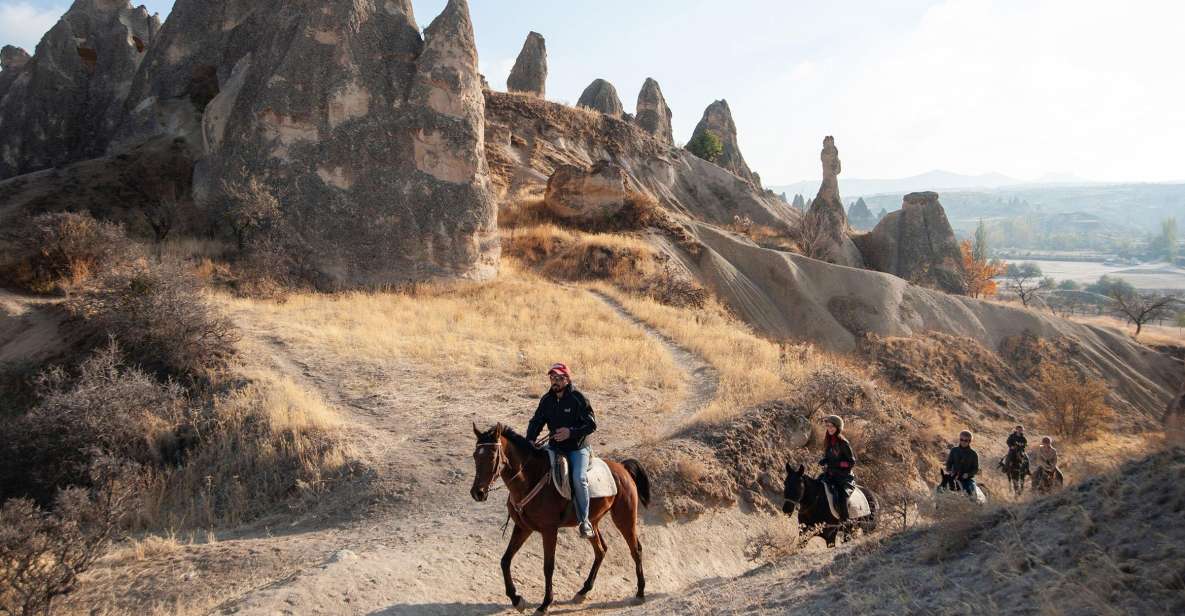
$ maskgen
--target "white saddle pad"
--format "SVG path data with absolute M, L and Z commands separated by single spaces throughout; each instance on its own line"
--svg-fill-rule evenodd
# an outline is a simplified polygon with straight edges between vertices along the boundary
M 611 471 L 606 463 L 600 458 L 593 455 L 587 474 L 590 499 L 617 495 L 617 486 Z M 556 456 L 554 451 L 548 449 L 553 484 L 561 496 L 567 500 L 571 499 L 570 473 L 568 471 L 568 463 L 565 456 Z
M 869 516 L 872 514 L 870 505 L 863 491 L 857 487 L 848 498 L 848 519 L 852 520 Z M 833 490 L 830 484 L 826 484 L 825 490 L 830 510 L 833 516 L 839 520 L 840 516 L 836 508 L 834 497 Z

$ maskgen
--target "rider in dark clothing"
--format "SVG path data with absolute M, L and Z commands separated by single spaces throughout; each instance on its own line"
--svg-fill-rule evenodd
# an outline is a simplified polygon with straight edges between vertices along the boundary
M 945 465 L 945 472 L 959 482 L 965 492 L 974 499 L 976 493 L 976 484 L 974 478 L 979 470 L 978 455 L 976 451 L 971 448 L 972 435 L 970 431 L 965 430 L 960 433 L 959 445 L 951 449 Z
M 857 463 L 849 442 L 842 434 L 844 422 L 839 416 L 831 415 L 823 419 L 827 426 L 827 434 L 824 440 L 824 456 L 819 463 L 825 467 L 822 479 L 833 487 L 836 501 L 836 508 L 841 520 L 849 519 L 847 507 L 848 493 L 852 486 L 854 481 L 852 469 Z
M 581 535 L 586 538 L 593 538 L 594 534 L 588 518 L 590 502 L 587 473 L 592 457 L 591 449 L 587 444 L 587 437 L 597 429 L 593 409 L 583 394 L 576 390 L 571 382 L 571 373 L 565 364 L 558 363 L 551 366 L 548 372 L 551 388 L 541 399 L 536 411 L 529 423 L 526 438 L 533 443 L 538 438 L 544 426 L 550 429 L 549 447 L 567 458 L 570 472 L 573 499 L 575 506 Z
M 1007 439 L 1008 453 L 1001 462 L 1003 468 L 1008 469 L 1008 462 L 1014 461 L 1021 466 L 1027 466 L 1028 460 L 1027 453 L 1027 440 L 1024 434 L 1024 429 L 1022 425 L 1017 425 Z

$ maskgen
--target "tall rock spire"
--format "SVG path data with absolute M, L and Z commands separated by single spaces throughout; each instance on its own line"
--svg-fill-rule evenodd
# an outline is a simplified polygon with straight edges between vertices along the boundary
M 710 132 L 719 139 L 723 147 L 721 154 L 716 160 L 716 164 L 730 171 L 736 175 L 760 187 L 759 181 L 748 166 L 740 152 L 737 135 L 737 129 L 728 104 L 726 100 L 719 100 L 714 102 L 706 108 L 702 118 L 693 132 L 692 141 L 696 140 L 703 132 Z
M 592 109 L 614 117 L 623 117 L 624 109 L 616 90 L 611 83 L 603 79 L 596 79 L 584 90 L 578 101 L 577 106 Z
M 647 78 L 639 94 L 636 105 L 635 122 L 644 130 L 651 134 L 660 141 L 667 144 L 673 144 L 672 113 L 657 81 L 652 78 Z
M 546 44 L 544 37 L 538 33 L 532 31 L 528 35 L 507 80 L 507 91 L 532 94 L 541 98 L 545 98 L 546 82 L 548 72 Z

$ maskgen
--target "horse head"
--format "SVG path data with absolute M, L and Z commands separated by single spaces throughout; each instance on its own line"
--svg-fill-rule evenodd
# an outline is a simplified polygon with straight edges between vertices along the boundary
M 488 498 L 489 491 L 497 480 L 503 468 L 507 462 L 502 439 L 503 427 L 500 423 L 483 432 L 473 423 L 473 430 L 477 440 L 473 456 L 475 463 L 475 475 L 470 494 L 475 501 L 482 502 Z
M 803 504 L 803 500 L 806 492 L 806 486 L 805 467 L 800 464 L 797 469 L 792 468 L 791 463 L 787 462 L 785 466 L 786 474 L 783 493 L 784 503 L 782 508 L 784 513 L 788 515 L 793 515 L 795 508 Z

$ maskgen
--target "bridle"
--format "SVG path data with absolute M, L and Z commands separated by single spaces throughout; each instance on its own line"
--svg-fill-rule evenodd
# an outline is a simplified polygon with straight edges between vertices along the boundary
M 503 470 L 510 465 L 509 459 L 502 447 L 500 437 L 492 443 L 480 443 L 475 446 L 479 450 L 486 447 L 495 447 L 495 468 L 486 487 L 487 492 L 492 492 L 497 489 L 494 485 L 500 477 Z M 510 478 L 503 481 L 504 485 L 517 478 L 525 471 L 525 465 L 520 465 L 518 472 Z

